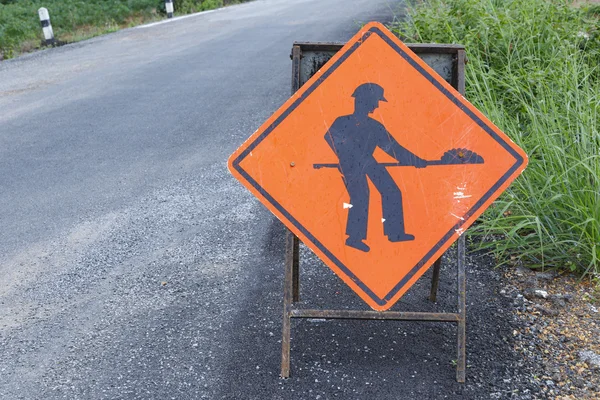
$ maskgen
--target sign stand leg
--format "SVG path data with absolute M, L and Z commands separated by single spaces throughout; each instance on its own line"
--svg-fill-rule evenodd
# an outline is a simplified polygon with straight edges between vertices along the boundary
M 291 312 L 293 303 L 299 301 L 299 238 L 287 229 L 286 238 L 286 251 L 285 266 L 284 289 L 284 305 L 282 335 L 282 347 L 281 378 L 289 378 L 290 372 L 290 351 L 291 329 Z M 290 56 L 292 60 L 292 95 L 300 88 L 300 65 L 301 51 L 299 46 L 293 46 Z
M 299 239 L 296 235 L 292 234 L 293 238 L 293 246 L 292 275 L 293 283 L 292 281 L 293 291 L 293 297 L 292 302 L 295 303 L 299 301 L 299 292 L 300 294 L 299 285 L 299 249 L 300 243 Z
M 441 266 L 442 258 L 441 255 L 439 259 L 435 261 L 433 268 L 433 273 L 432 277 L 431 290 L 429 300 L 434 303 L 436 302 L 439 283 L 440 272 Z
M 466 292 L 465 251 L 465 235 L 461 235 L 458 240 L 457 247 L 457 279 L 458 309 L 459 316 L 457 337 L 458 341 L 457 370 L 457 380 L 460 384 L 465 382 L 466 368 Z
M 291 328 L 291 311 L 294 295 L 294 284 L 295 244 L 298 240 L 292 232 L 287 231 L 286 236 L 286 252 L 285 267 L 284 290 L 284 305 L 283 316 L 282 339 L 282 351 L 281 374 L 281 378 L 288 378 L 290 374 L 290 350 Z
M 457 245 L 457 271 L 458 311 L 459 317 L 457 337 L 458 337 L 457 377 L 458 383 L 465 383 L 466 367 L 466 277 L 465 236 L 464 234 L 459 237 Z M 457 53 L 457 60 L 456 65 L 457 69 L 456 78 L 456 88 L 464 97 L 465 93 L 465 65 L 467 61 L 465 49 L 460 49 Z

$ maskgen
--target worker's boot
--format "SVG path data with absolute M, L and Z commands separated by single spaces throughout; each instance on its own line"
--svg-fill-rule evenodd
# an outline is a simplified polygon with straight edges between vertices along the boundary
M 388 240 L 391 242 L 400 242 L 411 241 L 415 239 L 414 235 L 412 235 L 405 233 L 399 233 L 401 234 L 392 235 L 388 235 Z
M 361 240 L 359 239 L 354 239 L 350 237 L 345 241 L 346 246 L 352 247 L 356 249 L 364 252 L 368 252 L 370 251 L 370 247 Z

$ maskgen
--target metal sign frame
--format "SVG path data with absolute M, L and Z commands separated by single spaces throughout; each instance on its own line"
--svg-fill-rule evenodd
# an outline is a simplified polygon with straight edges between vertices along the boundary
M 465 259 L 465 238 L 464 234 L 459 237 L 457 244 L 457 313 L 414 312 L 359 310 L 324 310 L 299 308 L 294 304 L 299 301 L 300 287 L 300 271 L 299 238 L 287 229 L 284 287 L 284 306 L 283 319 L 281 377 L 287 379 L 290 375 L 290 354 L 291 322 L 292 318 L 346 319 L 373 320 L 393 320 L 447 322 L 457 323 L 457 382 L 465 383 L 466 357 L 466 282 Z M 464 46 L 444 44 L 408 44 L 407 46 L 420 57 L 463 95 L 465 91 L 465 78 L 464 69 L 466 58 Z M 292 60 L 292 95 L 336 53 L 343 47 L 344 43 L 306 42 L 294 42 L 290 56 Z M 441 258 L 434 263 L 431 288 L 429 300 L 436 302 L 441 264 Z

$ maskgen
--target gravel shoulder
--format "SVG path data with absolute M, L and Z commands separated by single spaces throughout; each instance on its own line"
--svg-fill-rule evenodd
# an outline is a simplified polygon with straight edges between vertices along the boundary
M 542 373 L 535 378 L 542 388 L 542 393 L 549 398 L 566 399 L 600 399 L 600 312 L 598 287 L 592 282 L 579 280 L 573 275 L 559 275 L 553 271 L 537 273 L 523 268 L 508 268 L 503 272 L 509 284 L 500 293 L 505 296 L 512 299 L 521 327 L 514 330 L 515 349 L 526 357 L 536 361 Z
M 513 332 L 523 326 L 511 299 L 498 294 L 508 283 L 501 270 L 494 269 L 492 257 L 471 253 L 468 258 L 467 319 L 467 381 L 463 386 L 455 381 L 456 329 L 453 324 L 379 321 L 331 321 L 318 319 L 294 321 L 292 329 L 291 376 L 288 380 L 279 380 L 284 230 L 274 219 L 269 233 L 270 239 L 267 249 L 277 255 L 275 264 L 261 270 L 252 284 L 254 296 L 247 299 L 245 308 L 238 312 L 233 337 L 235 357 L 228 361 L 229 384 L 223 389 L 222 398 L 273 399 L 326 399 L 330 398 L 359 399 L 369 398 L 380 399 L 406 398 L 455 399 L 509 398 L 522 399 L 543 398 L 538 376 L 541 372 L 540 364 L 516 350 L 518 346 Z M 301 307 L 334 308 L 365 309 L 363 302 L 355 295 L 307 249 L 301 248 Z M 393 310 L 450 312 L 456 310 L 456 267 L 453 248 L 444 258 L 437 304 L 433 304 L 427 299 L 432 271 L 427 272 L 393 308 Z

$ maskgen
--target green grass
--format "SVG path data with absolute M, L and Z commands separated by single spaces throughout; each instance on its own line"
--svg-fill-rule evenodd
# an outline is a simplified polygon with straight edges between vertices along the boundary
M 119 29 L 162 18 L 166 18 L 164 0 L 0 0 L 0 60 L 11 58 L 23 52 L 29 51 L 40 47 L 43 37 L 37 10 L 41 7 L 45 7 L 49 10 L 52 26 L 57 40 L 70 42 L 84 39 Z M 175 14 L 184 14 L 206 10 L 244 1 L 240 0 L 175 0 Z
M 413 4 L 409 13 L 409 21 L 397 27 L 398 34 L 407 42 L 461 43 L 466 46 L 469 61 L 466 70 L 467 90 L 466 97 L 528 153 L 530 160 L 528 168 L 469 232 L 483 237 L 481 246 L 495 251 L 501 262 L 523 262 L 534 269 L 548 267 L 572 271 L 591 276 L 600 274 L 600 139 L 599 131 L 600 73 L 600 25 L 597 18 L 598 8 L 574 8 L 568 1 L 554 0 L 425 0 Z

